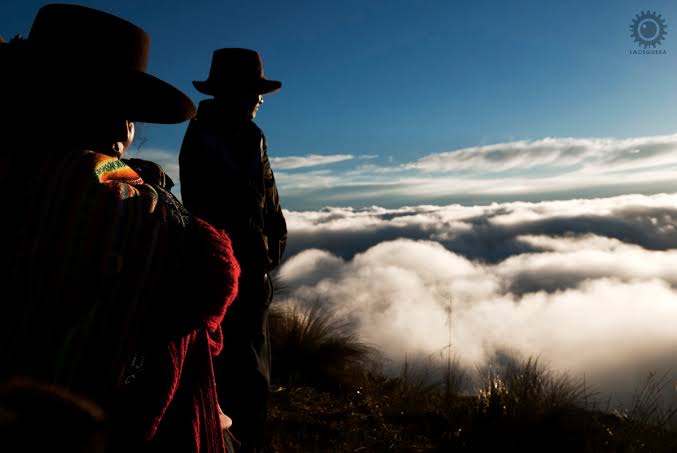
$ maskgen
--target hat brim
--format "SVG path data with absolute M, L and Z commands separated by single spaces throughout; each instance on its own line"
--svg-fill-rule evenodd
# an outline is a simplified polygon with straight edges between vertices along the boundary
M 193 81 L 194 87 L 201 93 L 213 96 L 224 93 L 243 92 L 250 92 L 256 94 L 269 94 L 274 93 L 280 90 L 283 84 L 279 81 L 265 79 L 261 79 L 250 83 L 245 84 L 237 83 L 226 83 L 221 86 L 214 86 L 209 80 L 203 81 Z
M 183 122 L 193 117 L 196 111 L 195 106 L 188 96 L 173 86 L 149 74 L 137 71 L 128 71 L 122 78 L 120 86 L 127 87 L 126 94 L 122 94 L 122 101 L 127 103 L 127 119 L 134 121 L 161 124 L 175 124 Z
M 50 105 L 54 108 L 87 114 L 87 112 L 101 112 L 132 121 L 162 124 L 178 124 L 195 116 L 196 107 L 187 95 L 168 83 L 144 72 L 128 69 L 112 69 L 105 71 L 97 69 L 81 69 L 67 68 L 56 74 L 44 75 L 47 68 L 39 62 L 28 69 L 28 73 L 20 83 L 30 90 L 23 94 L 35 105 Z
M 82 109 L 104 109 L 131 121 L 164 124 L 175 124 L 183 122 L 195 116 L 196 107 L 188 96 L 170 84 L 141 70 L 123 67 L 119 68 L 114 65 L 103 67 L 97 65 L 89 66 L 80 61 L 62 60 L 37 47 L 28 47 L 22 55 L 21 60 L 24 64 L 16 71 L 25 75 L 22 85 L 34 88 L 31 94 L 39 100 L 48 101 L 63 98 Z M 54 64 L 59 64 L 60 71 L 54 71 Z M 25 41 L 30 45 L 30 40 Z

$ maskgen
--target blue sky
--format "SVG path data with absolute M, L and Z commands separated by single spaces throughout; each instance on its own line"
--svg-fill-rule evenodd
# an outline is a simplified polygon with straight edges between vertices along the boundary
M 677 163 L 672 134 L 677 131 L 676 84 L 677 40 L 672 27 L 677 19 L 677 3 L 666 1 L 457 1 L 229 2 L 82 1 L 80 3 L 120 15 L 145 28 L 152 37 L 150 72 L 180 87 L 197 102 L 203 98 L 190 84 L 207 76 L 212 50 L 222 47 L 250 47 L 262 52 L 267 76 L 283 81 L 283 91 L 267 97 L 256 121 L 265 130 L 284 202 L 292 209 L 315 209 L 325 205 L 362 206 L 376 204 L 395 206 L 407 203 L 458 201 L 466 203 L 513 199 L 543 199 L 572 196 L 675 190 L 666 171 Z M 479 163 L 488 151 L 483 146 L 505 145 L 498 158 L 530 160 L 534 142 L 547 138 L 596 140 L 645 138 L 626 149 L 623 141 L 611 146 L 613 152 L 651 156 L 636 183 L 634 169 L 615 184 L 609 176 L 601 186 L 591 171 L 591 165 L 603 171 L 609 160 L 595 158 L 595 147 L 588 148 L 587 159 L 563 166 L 554 158 L 539 166 L 510 165 L 507 172 L 494 172 L 491 166 L 449 167 L 443 173 L 420 163 L 432 161 L 431 155 L 463 150 Z M 628 29 L 636 13 L 650 9 L 664 16 L 669 32 L 661 47 L 668 55 L 632 55 L 630 51 L 637 48 Z M 173 126 L 144 125 L 141 156 L 153 157 L 171 168 L 186 125 Z M 34 14 L 43 2 L 7 0 L 0 5 L 0 31 L 6 38 L 18 33 L 27 34 Z M 554 175 L 569 180 L 550 189 L 544 180 Z M 554 155 L 567 158 L 569 149 L 558 141 Z M 520 190 L 476 190 L 477 186 L 509 186 Z M 421 180 L 447 189 L 421 191 Z M 653 147 L 656 136 L 662 136 L 659 160 Z M 653 177 L 650 168 L 665 170 L 660 178 Z M 283 158 L 296 156 L 295 165 Z

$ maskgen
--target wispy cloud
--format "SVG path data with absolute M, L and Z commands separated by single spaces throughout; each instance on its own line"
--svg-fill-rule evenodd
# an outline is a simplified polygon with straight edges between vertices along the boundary
M 154 148 L 137 150 L 132 147 L 132 150 L 125 154 L 124 158 L 138 158 L 154 162 L 162 167 L 166 174 L 170 177 L 174 184 L 174 185 L 171 191 L 181 201 L 178 155 L 176 152 L 171 152 L 166 150 Z
M 364 206 L 376 203 L 385 205 L 414 204 L 425 202 L 459 201 L 464 203 L 481 202 L 493 199 L 522 199 L 534 195 L 561 194 L 565 196 L 618 195 L 631 192 L 653 193 L 677 190 L 677 134 L 671 135 L 622 139 L 606 138 L 548 138 L 530 141 L 526 140 L 473 147 L 432 154 L 413 161 L 400 164 L 365 164 L 356 159 L 353 167 L 334 169 L 326 176 L 334 176 L 330 186 L 322 186 L 313 195 L 313 199 L 325 201 L 324 205 L 345 204 Z M 278 178 L 282 192 L 292 194 L 290 201 L 294 207 L 303 206 L 301 187 L 296 184 L 302 180 L 297 172 L 295 180 L 284 175 Z M 306 209 L 315 209 L 318 205 L 311 203 Z
M 138 158 L 154 162 L 162 167 L 165 172 L 177 185 L 179 181 L 179 173 L 178 154 L 175 152 L 171 152 L 160 149 L 145 149 L 145 148 L 140 151 L 132 150 L 123 157 Z
M 677 135 L 672 135 L 624 139 L 602 138 L 548 138 L 531 141 L 520 141 L 459 149 L 454 151 L 431 154 L 411 163 L 403 165 L 403 168 L 432 172 L 469 172 L 494 173 L 510 171 L 541 170 L 554 170 L 562 173 L 579 172 L 607 173 L 642 169 L 653 166 L 677 164 Z
M 271 164 L 274 168 L 283 170 L 303 168 L 331 164 L 354 159 L 353 155 L 346 154 L 330 155 L 322 155 L 311 154 L 303 156 L 270 157 Z

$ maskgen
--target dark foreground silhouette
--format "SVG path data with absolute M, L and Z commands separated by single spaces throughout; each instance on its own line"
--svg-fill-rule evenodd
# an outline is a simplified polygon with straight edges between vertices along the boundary
M 120 160 L 134 136 L 134 122 L 179 123 L 194 116 L 195 106 L 182 92 L 145 72 L 150 40 L 142 29 L 116 16 L 74 5 L 47 5 L 39 10 L 27 39 L 0 45 L 0 97 L 3 106 L 0 121 L 0 189 L 8 195 L 0 228 L 0 287 L 3 293 L 0 309 L 0 384 L 26 376 L 39 383 L 48 383 L 102 407 L 114 427 L 117 450 L 224 452 L 212 360 L 223 348 L 221 321 L 236 293 L 239 271 L 228 236 L 187 212 L 171 194 L 160 176 L 146 181 L 141 175 L 162 175 L 160 167 Z
M 242 270 L 239 282 L 239 293 L 223 322 L 223 332 L 227 348 L 215 361 L 215 365 L 220 402 L 225 413 L 233 419 L 232 432 L 241 443 L 240 452 L 260 452 L 264 446 L 264 429 L 267 413 L 271 363 L 267 315 L 273 296 L 273 287 L 270 272 L 278 265 L 286 243 L 287 232 L 273 173 L 268 160 L 266 139 L 262 131 L 253 121 L 264 95 L 279 90 L 282 83 L 264 78 L 261 56 L 250 49 L 226 48 L 214 52 L 208 80 L 194 83 L 196 89 L 215 98 L 201 101 L 196 117 L 190 123 L 183 142 L 179 159 L 182 197 L 186 207 L 193 213 L 228 233 L 232 240 L 235 254 Z

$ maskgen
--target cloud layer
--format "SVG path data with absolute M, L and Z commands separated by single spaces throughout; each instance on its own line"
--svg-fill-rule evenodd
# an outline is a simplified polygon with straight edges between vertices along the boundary
M 466 367 L 485 364 L 504 350 L 537 356 L 554 367 L 585 378 L 599 389 L 626 396 L 649 371 L 677 370 L 677 238 L 677 195 L 669 194 L 555 202 L 494 204 L 485 206 L 422 206 L 396 209 L 370 208 L 361 210 L 333 208 L 315 212 L 287 212 L 292 252 L 280 271 L 296 304 L 320 301 L 352 321 L 361 337 L 382 349 L 391 360 L 400 361 L 407 355 L 436 355 L 448 344 L 450 331 L 452 347 Z M 448 308 L 451 312 L 451 330 L 447 322 Z
M 677 247 L 677 196 L 673 194 L 658 194 L 653 196 L 629 195 L 610 198 L 580 199 L 561 201 L 493 203 L 489 205 L 477 206 L 450 205 L 446 206 L 425 205 L 392 209 L 374 207 L 361 209 L 347 208 L 327 208 L 317 211 L 287 212 L 290 231 L 289 256 L 307 248 L 319 248 L 348 259 L 383 241 L 401 238 L 433 240 L 441 243 L 449 250 L 473 260 L 496 262 L 517 254 L 544 250 L 538 243 L 520 240 L 521 235 L 545 235 L 554 236 L 592 234 L 603 237 L 614 238 L 625 243 L 638 245 L 649 250 L 661 250 Z
M 670 135 L 622 139 L 606 138 L 547 138 L 530 141 L 525 140 L 466 148 L 431 154 L 409 162 L 395 164 L 385 161 L 366 165 L 355 159 L 353 166 L 332 169 L 323 173 L 320 178 L 312 172 L 281 173 L 277 179 L 287 204 L 297 210 L 318 208 L 329 205 L 366 206 L 376 204 L 393 207 L 408 204 L 460 202 L 466 204 L 498 200 L 502 201 L 540 199 L 565 199 L 573 197 L 609 196 L 627 193 L 652 193 L 677 190 L 674 174 L 677 167 L 677 135 Z M 288 168 L 287 159 L 313 162 L 312 155 L 305 158 L 280 158 L 281 170 Z M 313 197 L 308 196 L 308 187 L 313 187 Z

